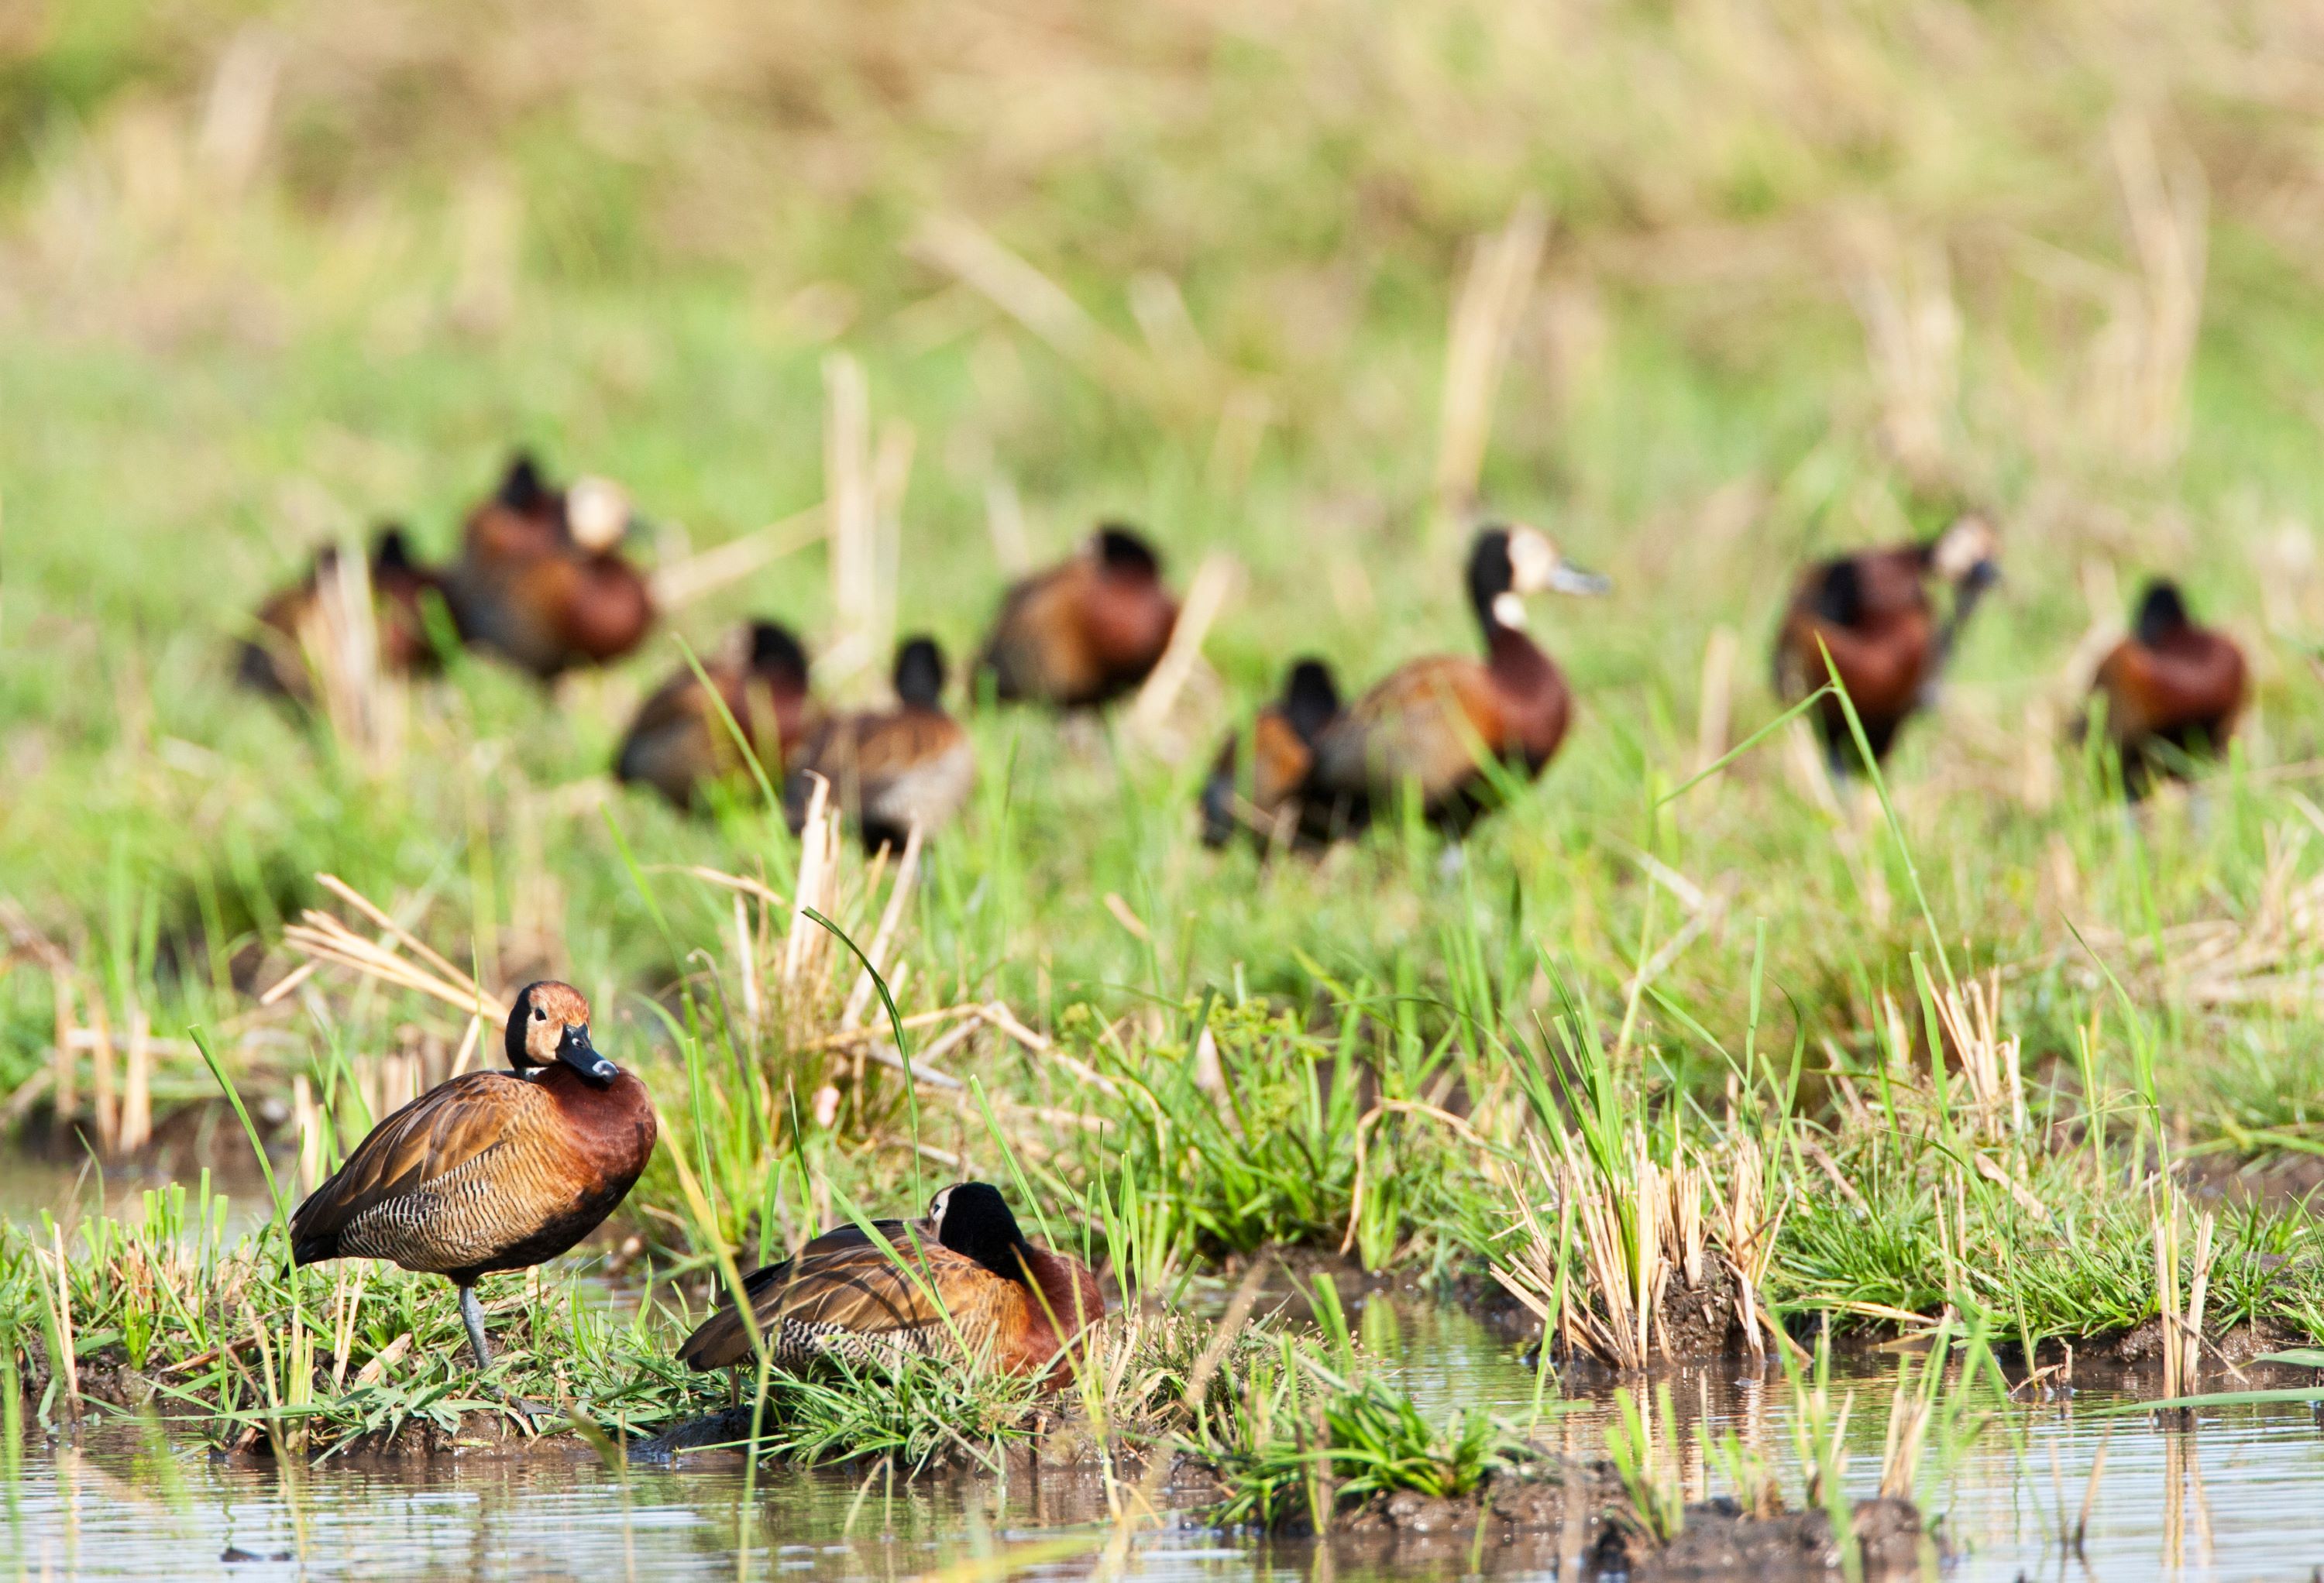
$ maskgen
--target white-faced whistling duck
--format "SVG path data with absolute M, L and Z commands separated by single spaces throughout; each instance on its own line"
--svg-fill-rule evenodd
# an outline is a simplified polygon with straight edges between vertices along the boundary
M 973 744 L 960 724 L 943 709 L 945 663 L 936 641 L 925 636 L 908 640 L 899 648 L 892 676 L 897 703 L 892 709 L 836 715 L 810 738 L 792 765 L 785 802 L 794 831 L 803 823 L 812 793 L 811 775 L 823 777 L 844 812 L 857 824 L 865 848 L 875 852 L 882 844 L 901 848 L 915 824 L 930 834 L 959 812 L 973 785 L 975 760 Z
M 1013 584 L 1007 593 L 978 661 L 978 677 L 988 676 L 997 700 L 1036 702 L 1067 709 L 1100 706 L 1141 685 L 1168 645 L 1178 612 L 1177 602 L 1161 580 L 1159 558 L 1144 538 L 1128 527 L 1104 525 L 1068 560 Z
M 1331 668 L 1318 658 L 1297 659 L 1289 669 L 1281 695 L 1258 712 L 1250 729 L 1250 763 L 1246 776 L 1240 761 L 1244 733 L 1231 733 L 1222 745 L 1202 792 L 1203 839 L 1212 848 L 1225 846 L 1239 828 L 1264 846 L 1296 843 L 1300 838 L 1305 794 L 1319 740 L 1342 710 L 1342 701 Z
M 597 1053 L 590 1043 L 588 1003 L 577 990 L 561 982 L 539 982 L 520 992 L 507 1024 L 504 1048 L 514 1071 L 472 1072 L 449 1080 L 392 1113 L 372 1130 L 339 1170 L 300 1205 L 290 1227 L 294 1259 L 299 1265 L 341 1257 L 382 1257 L 408 1269 L 446 1275 L 458 1288 L 461 1314 L 480 1367 L 489 1367 L 491 1355 L 474 1288 L 483 1275 L 534 1266 L 573 1247 L 618 1205 L 650 1160 L 657 1133 L 656 1115 L 643 1084 Z
M 2179 589 L 2168 580 L 2154 580 L 2142 592 L 2133 632 L 2113 649 L 2100 664 L 2093 682 L 2093 704 L 2103 703 L 2104 730 L 2119 753 L 2125 788 L 2132 797 L 2144 796 L 2158 772 L 2185 777 L 2197 760 L 2224 751 L 2247 696 L 2246 665 L 2232 638 L 2193 623 Z
M 1524 596 L 1538 591 L 1591 595 L 1607 592 L 1609 580 L 1567 565 L 1548 538 L 1532 528 L 1492 526 L 1478 533 L 1467 569 L 1470 598 L 1485 635 L 1486 659 L 1446 655 L 1420 658 L 1397 668 L 1349 707 L 1321 734 L 1305 809 L 1310 832 L 1322 839 L 1351 833 L 1410 788 L 1428 820 L 1456 836 L 1499 801 L 1491 763 L 1527 780 L 1537 777 L 1559 747 L 1571 717 L 1571 694 L 1561 670 L 1526 631 Z
M 876 1222 L 896 1258 L 852 1224 L 811 1240 L 794 1258 L 757 1271 L 743 1282 L 759 1334 L 775 1363 L 793 1369 L 832 1357 L 893 1362 L 910 1353 L 942 1355 L 957 1341 L 1005 1372 L 1028 1376 L 1048 1370 L 1106 1311 L 1103 1296 L 1092 1272 L 1077 1261 L 1027 1242 L 1000 1191 L 986 1183 L 962 1183 L 937 1192 L 927 1220 Z M 750 1361 L 757 1356 L 738 1309 L 730 1302 L 686 1339 L 677 1356 L 690 1367 L 708 1371 Z
M 256 612 L 253 635 L 243 642 L 238 658 L 238 676 L 246 686 L 302 703 L 311 703 L 315 691 L 309 654 L 329 641 L 324 578 L 337 575 L 338 550 L 327 546 L 318 553 L 303 578 L 270 596 Z M 396 674 L 425 674 L 438 668 L 440 661 L 429 625 L 428 603 L 443 596 L 442 579 L 415 561 L 402 527 L 389 523 L 378 530 L 367 562 L 380 670 Z
M 1997 578 L 1997 541 L 1989 522 L 1975 514 L 1962 516 L 1932 539 L 1837 557 L 1811 566 L 1801 577 L 1777 636 L 1775 658 L 1775 690 L 1786 704 L 1795 704 L 1828 682 L 1824 649 L 1857 711 L 1876 762 L 1884 761 L 1905 720 L 1932 701 L 1960 631 L 1982 594 Z M 1831 768 L 1843 774 L 1858 761 L 1844 710 L 1836 697 L 1821 700 L 1813 716 Z M 1924 584 L 1932 575 L 1952 589 L 1951 609 L 1939 623 Z
M 656 618 L 650 584 L 619 551 L 632 525 L 631 508 L 618 484 L 586 477 L 563 491 L 549 488 L 530 456 L 518 455 L 493 494 L 473 511 L 464 529 L 462 553 L 446 577 L 453 612 L 464 640 L 497 652 L 545 682 L 575 667 L 609 663 L 631 652 L 643 640 Z
M 786 763 L 794 761 L 825 721 L 822 707 L 810 694 L 808 659 L 793 633 L 777 622 L 752 621 L 732 651 L 705 663 L 703 670 L 774 787 L 782 786 Z M 650 785 L 680 808 L 692 808 L 702 787 L 746 768 L 733 737 L 692 667 L 682 665 L 640 706 L 619 750 L 613 772 L 624 783 Z

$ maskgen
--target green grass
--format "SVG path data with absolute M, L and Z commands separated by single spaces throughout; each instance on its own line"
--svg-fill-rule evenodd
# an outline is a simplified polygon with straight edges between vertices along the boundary
M 0 589 L 0 888 L 23 925 L 0 965 L 0 1086 L 42 1127 L 62 959 L 81 1026 L 207 1031 L 290 1182 L 304 1079 L 326 1166 L 367 1127 L 390 1051 L 438 1071 L 464 1028 L 441 1005 L 327 971 L 269 1009 L 251 995 L 294 965 L 282 934 L 335 873 L 494 989 L 554 971 L 595 997 L 601 1045 L 654 1088 L 666 1144 L 621 1223 L 692 1296 L 860 1208 L 918 1210 L 941 1181 L 977 1173 L 1048 1209 L 1041 1234 L 1160 1297 L 1207 1261 L 1288 1243 L 1453 1277 L 1510 1256 L 1513 1195 L 1542 1193 L 1530 1149 L 1574 1118 L 1603 1183 L 1629 1147 L 1731 1195 L 1748 1140 L 1766 1160 L 1772 1232 L 1761 1295 L 1794 1323 L 1956 1316 L 2018 1342 L 2116 1332 L 2153 1314 L 2156 1173 L 2179 1161 L 2316 1153 L 2317 683 L 2324 478 L 2302 381 L 2323 338 L 2302 217 L 2259 174 L 2306 160 L 2303 124 L 2246 97 L 2273 18 L 1907 6 L 1875 15 L 1628 6 L 1559 20 L 1471 10 L 1009 21 L 973 49 L 940 7 L 881 18 L 732 20 L 707 5 L 647 43 L 586 18 L 553 41 L 421 5 L 352 30 L 309 4 L 245 36 L 241 6 L 71 6 L 0 65 L 0 395 L 8 576 Z M 604 778 L 634 700 L 750 612 L 829 632 L 829 565 L 817 545 L 686 611 L 634 660 L 547 694 L 480 659 L 414 693 L 401 750 L 374 760 L 229 685 L 238 623 L 320 543 L 392 514 L 438 555 L 513 443 L 627 483 L 675 558 L 821 500 L 825 358 L 862 360 L 877 423 L 913 437 L 894 609 L 964 657 L 1005 582 L 987 511 L 1013 495 L 1037 555 L 1058 553 L 1102 514 L 1148 524 L 1182 583 L 1213 552 L 1243 573 L 1168 733 L 980 712 L 975 804 L 931 849 L 888 966 L 904 1015 L 1001 1005 L 1036 1040 L 983 1023 L 918 1086 L 828 1040 L 853 969 L 782 988 L 783 907 L 744 908 L 700 867 L 793 890 L 799 849 L 749 787 L 689 821 Z M 1614 598 L 1535 612 L 1581 703 L 1563 754 L 1451 863 L 1409 826 L 1310 862 L 1200 849 L 1192 803 L 1212 745 L 1310 649 L 1360 686 L 1412 653 L 1473 645 L 1452 526 L 1432 508 L 1448 326 L 1471 244 L 1535 198 L 1554 224 L 1510 338 L 1477 490 L 1616 579 Z M 1772 737 L 1680 796 L 1669 794 L 1775 715 L 1760 659 L 1795 565 L 1809 553 L 1933 529 L 1963 499 L 1996 512 L 2009 579 L 1970 626 L 1944 710 L 1907 732 L 1879 811 L 1851 787 L 1831 807 Z M 2158 569 L 2247 641 L 2258 695 L 2235 756 L 2200 792 L 2125 812 L 2103 767 L 2064 741 L 2077 644 Z M 2284 1205 L 2225 1214 L 2209 1317 L 2324 1337 L 2313 1214 Z M 1936 1050 L 1938 986 L 1997 977 L 2024 1096 L 2004 1119 Z M 234 39 L 281 52 L 273 116 L 248 168 L 202 122 L 210 72 Z M 2144 197 L 2143 125 L 2168 185 L 2189 159 L 2210 172 L 2200 297 L 2173 296 L 2172 222 Z M 1028 306 L 927 228 L 946 215 L 981 226 L 1087 316 Z M 616 1326 L 576 1388 L 643 1391 L 641 1416 L 689 1401 Z M 181 1042 L 156 1060 L 153 1106 L 224 1125 L 211 1073 Z M 447 1325 L 436 1288 L 382 1275 L 364 1324 Z M 156 1322 L 135 1285 L 75 1294 L 111 1348 Z M 259 1412 L 264 1359 L 199 1376 L 211 1408 Z M 829 916 L 867 944 L 881 901 L 851 864 Z M 232 1314 L 173 1318 L 191 1357 Z M 1727 688 L 1704 693 L 1718 632 L 1737 644 Z M 264 1287 L 273 1324 L 326 1289 Z M 1937 327 L 1885 351 L 1867 322 Z M 83 1125 L 97 1072 L 85 1049 L 72 1069 Z M 1651 1237 L 1618 1201 L 1632 1271 Z M 2200 309 L 2183 370 L 2167 329 Z M 1595 1302 L 1571 1245 L 1548 1256 Z

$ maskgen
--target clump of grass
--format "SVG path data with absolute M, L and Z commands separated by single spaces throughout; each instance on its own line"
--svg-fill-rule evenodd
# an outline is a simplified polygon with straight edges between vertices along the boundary
M 1470 1408 L 1431 1424 L 1409 1397 L 1358 1356 L 1331 1281 L 1319 1277 L 1311 1289 L 1321 1335 L 1314 1344 L 1280 1335 L 1271 1352 L 1254 1356 L 1236 1394 L 1228 1404 L 1204 1404 L 1186 1444 L 1216 1472 L 1224 1492 L 1213 1514 L 1222 1524 L 1276 1529 L 1302 1522 L 1319 1532 L 1329 1531 L 1335 1514 L 1376 1495 L 1408 1490 L 1432 1497 L 1466 1497 L 1497 1474 L 1531 1462 L 1536 1454 L 1515 1428 L 1482 1409 Z

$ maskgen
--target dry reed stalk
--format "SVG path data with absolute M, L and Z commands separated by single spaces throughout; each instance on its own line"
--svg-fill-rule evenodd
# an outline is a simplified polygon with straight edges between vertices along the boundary
M 825 538 L 825 504 L 818 503 L 711 548 L 657 569 L 651 579 L 656 607 L 668 613 L 746 578 Z
M 835 635 L 817 667 L 841 676 L 853 674 L 877 659 L 873 639 L 878 601 L 878 515 L 867 380 L 860 362 L 848 353 L 828 354 L 822 364 L 825 393 L 825 466 Z
M 51 963 L 51 971 L 55 1026 L 55 1046 L 53 1054 L 52 1114 L 60 1129 L 69 1126 L 78 1111 L 77 1079 L 78 1055 L 72 1037 L 78 1031 L 69 968 Z
M 2144 117 L 2118 112 L 2108 125 L 2109 143 L 2141 269 L 2141 281 L 2117 306 L 2116 321 L 2101 336 L 2099 377 L 2126 376 L 2115 388 L 2116 437 L 2136 460 L 2157 465 L 2173 459 L 2183 446 L 2186 423 L 2186 385 L 2199 336 L 2208 259 L 2208 186 L 2199 161 L 2181 149 L 2167 165 L 2152 126 Z
M 87 1000 L 91 1024 L 91 1108 L 101 1154 L 109 1157 L 115 1154 L 120 1127 L 115 1070 L 115 1051 L 108 1014 L 101 994 L 92 988 Z
M 1945 253 L 1934 244 L 1901 250 L 1891 238 L 1872 238 L 1850 281 L 1849 297 L 1866 333 L 1866 352 L 1881 409 L 1880 436 L 1889 453 L 1909 474 L 1925 481 L 1942 477 L 1948 439 L 1958 401 L 1962 318 L 1953 297 Z
M 149 1016 L 142 1005 L 133 1001 L 130 1006 L 119 1129 L 115 1143 L 120 1155 L 132 1155 L 144 1148 L 151 1140 L 152 1130 L 151 1091 L 152 1052 Z
M 1771 1175 L 1766 1156 L 1756 1139 L 1738 1135 L 1727 1148 L 1727 1191 L 1713 1199 L 1714 1231 L 1736 1284 L 1738 1316 L 1753 1357 L 1764 1356 L 1761 1329 L 1783 1340 L 1783 1332 L 1766 1311 L 1759 1292 L 1772 1264 L 1787 1203 L 1772 1201 L 1768 1190 Z M 1838 1174 L 1825 1155 L 1827 1167 Z
M 875 993 L 874 971 L 884 971 L 891 945 L 915 884 L 923 842 L 923 832 L 917 823 L 908 833 L 893 882 L 867 955 L 870 966 L 860 971 L 842 1013 L 840 1023 L 843 1031 L 859 1026 Z
M 907 245 L 908 253 L 973 289 L 1071 363 L 1120 392 L 1146 399 L 1154 382 L 1148 360 L 1107 330 L 1058 284 L 981 228 L 958 216 L 933 216 L 925 220 Z
M 828 933 L 807 916 L 810 909 L 831 917 L 840 845 L 840 822 L 827 780 L 812 775 L 810 797 L 800 835 L 800 853 L 795 888 L 797 899 L 787 931 L 781 982 L 787 997 L 797 997 L 812 967 L 829 943 Z
M 997 562 L 1003 573 L 1013 578 L 1026 572 L 1032 566 L 1032 556 L 1022 500 L 1012 479 L 996 468 L 987 477 L 984 492 L 988 533 Z
M 56 1297 L 59 1344 L 63 1357 L 51 1360 L 52 1367 L 61 1372 L 65 1382 L 67 1408 L 76 1418 L 81 1413 L 77 1361 L 77 1346 L 74 1334 L 68 1272 L 60 1226 L 52 1221 L 51 1225 L 56 1277 Z
M 1883 1497 L 1910 1499 L 1914 1495 L 1933 1404 L 1923 1394 L 1913 1390 L 1909 1369 L 1900 1366 L 1892 1396 L 1891 1409 L 1885 1432 L 1879 1492 Z M 1923 1367 L 1941 1369 L 1944 1363 L 1941 1353 L 1932 1353 Z
M 284 55 L 283 41 L 274 30 L 261 23 L 246 23 L 235 33 L 212 71 L 194 140 L 194 153 L 218 197 L 231 201 L 244 193 L 259 169 L 267 148 Z
M 309 1078 L 302 1072 L 292 1076 L 291 1088 L 292 1111 L 298 1140 L 298 1177 L 302 1195 L 311 1193 L 323 1179 L 326 1156 L 323 1122 Z
M 318 597 L 300 628 L 300 642 L 310 674 L 316 678 L 325 716 L 337 739 L 375 773 L 392 768 L 401 756 L 406 722 L 405 692 L 381 671 L 374 597 L 367 556 L 359 543 L 349 538 L 318 579 Z
M 1698 718 L 1692 772 L 1700 776 L 1728 751 L 1731 728 L 1734 670 L 1740 646 L 1738 635 L 1733 627 L 1722 624 L 1714 628 L 1705 644 L 1701 676 Z
M 2027 1129 L 2027 1115 L 2021 1072 L 2019 1036 L 2014 1035 L 2004 1040 L 1997 1033 L 2000 991 L 1998 970 L 1986 981 L 1971 980 L 1966 985 L 1966 999 L 1960 989 L 1941 989 L 1936 1001 L 1941 1026 L 1953 1046 L 1969 1090 L 1978 1131 L 1988 1142 L 2023 1141 Z M 1941 1051 L 1932 1057 L 1941 1062 Z
M 450 962 L 337 874 L 316 874 L 316 881 L 380 927 L 379 939 L 366 939 L 334 916 L 311 907 L 283 932 L 283 943 L 312 961 L 347 968 L 383 983 L 417 992 L 498 1026 L 509 1017 L 509 1006 Z M 271 1002 L 289 991 L 290 978 L 266 991 Z M 405 947 L 421 960 L 415 963 L 399 953 Z
M 1139 739 L 1158 746 L 1165 741 L 1165 727 L 1172 709 L 1200 661 L 1202 644 L 1240 579 L 1240 567 L 1232 558 L 1220 552 L 1205 557 L 1185 596 L 1165 652 L 1139 691 L 1130 714 L 1130 732 Z
M 1535 278 L 1548 234 L 1548 218 L 1537 199 L 1522 198 L 1500 231 L 1477 242 L 1450 321 L 1440 419 L 1439 447 L 1434 474 L 1435 523 L 1431 535 L 1442 545 L 1456 531 L 1474 504 L 1509 343 Z

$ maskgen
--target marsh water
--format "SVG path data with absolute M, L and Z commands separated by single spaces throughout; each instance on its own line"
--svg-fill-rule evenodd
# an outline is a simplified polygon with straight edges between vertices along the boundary
M 901 1484 L 835 1473 L 763 1470 L 752 1488 L 732 1458 L 615 1473 L 581 1449 L 299 1468 L 213 1458 L 206 1447 L 119 1424 L 86 1429 L 77 1444 L 32 1436 L 0 1537 L 14 1575 L 25 1578 L 832 1578 L 1082 1576 L 1093 1569 L 1105 1500 L 1094 1475 L 1001 1481 L 958 1477 Z M 2186 1426 L 2103 1413 L 2128 1397 L 2086 1378 L 2070 1396 L 2017 1407 L 1963 1446 L 1931 1446 L 1919 1496 L 1954 1553 L 1942 1575 L 1957 1578 L 2300 1578 L 2324 1577 L 2324 1419 L 2304 1403 L 2204 1411 Z M 1223 1533 L 1183 1522 L 1139 1538 L 1129 1570 L 1154 1579 L 1556 1576 L 1555 1556 L 1464 1547 L 1323 1554 L 1314 1545 Z M 1365 1345 L 1397 1363 L 1407 1386 L 1431 1415 L 1474 1404 L 1526 1421 L 1540 1397 L 1520 1348 L 1455 1306 L 1377 1295 L 1360 1305 Z M 1779 1374 L 1729 1364 L 1665 1376 L 1677 1416 L 1757 1443 L 1794 1489 L 1790 1394 Z M 1895 1360 L 1876 1351 L 1846 1359 L 1840 1386 L 1853 1391 L 1849 1480 L 1860 1495 L 1876 1486 Z M 1599 1452 L 1609 1406 L 1602 1388 L 1574 1381 L 1570 1402 L 1551 1394 L 1541 1433 L 1578 1455 Z M 2102 1454 L 2080 1555 L 2065 1553 L 2058 1535 L 2077 1522 Z M 1722 1493 L 1697 1459 L 1686 1470 L 1691 1496 Z

